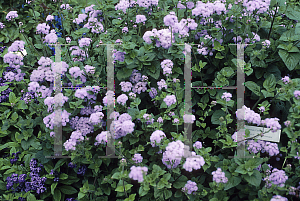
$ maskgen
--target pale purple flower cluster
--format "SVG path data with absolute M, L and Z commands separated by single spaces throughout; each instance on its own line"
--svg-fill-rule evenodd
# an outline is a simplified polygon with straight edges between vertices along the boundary
M 97 18 L 91 17 L 87 20 L 89 21 L 82 27 L 86 28 L 91 29 L 92 34 L 93 33 L 97 33 L 104 32 L 104 28 L 102 23 L 97 20 Z
M 117 139 L 121 137 L 126 136 L 128 133 L 132 133 L 134 131 L 134 127 L 135 125 L 132 121 L 132 117 L 127 113 L 123 113 L 125 114 L 121 114 L 118 118 L 118 120 L 117 120 L 112 121 L 112 123 L 110 127 L 110 132 L 115 134 L 115 139 Z M 116 119 L 116 115 L 115 118 Z
M 294 95 L 296 99 L 300 99 L 300 90 L 295 90 L 294 93 Z
M 126 52 L 116 51 L 113 53 L 114 61 L 114 62 L 117 61 L 124 62 L 125 58 L 125 56 Z
M 13 19 L 18 17 L 17 11 L 11 11 L 6 15 L 6 19 L 9 21 L 11 21 Z
M 196 120 L 194 115 L 185 114 L 184 116 L 183 114 L 184 123 L 194 123 L 195 119 Z
M 95 67 L 88 65 L 87 64 L 84 68 L 87 73 L 94 74 L 95 72 Z
M 44 44 L 45 43 L 49 43 L 47 44 L 56 43 L 58 39 L 58 35 L 57 37 L 55 30 L 51 30 L 50 33 L 45 36 Z
M 29 86 L 28 89 L 29 92 L 35 92 L 35 97 L 39 97 L 40 96 L 39 93 L 43 93 L 41 94 L 41 98 L 45 98 L 49 96 L 51 96 L 52 92 L 51 86 L 50 88 L 46 88 L 45 86 L 40 86 L 39 83 L 35 82 L 31 82 L 27 85 Z
M 232 96 L 232 94 L 230 93 L 224 92 L 221 98 L 226 100 L 227 102 L 231 100 Z
M 284 170 L 279 170 L 276 168 L 275 168 L 273 169 L 271 174 L 265 178 L 264 177 L 264 181 L 266 181 L 266 186 L 269 188 L 274 184 L 280 187 L 284 187 L 285 185 L 286 180 L 288 180 L 288 175 L 287 177 Z
M 84 73 L 83 70 L 82 70 L 78 67 L 71 67 L 69 70 L 70 75 L 76 79 L 77 77 L 81 77 Z
M 158 123 L 163 123 L 163 118 L 161 117 L 160 116 L 157 120 Z
M 183 164 L 183 168 L 187 171 L 192 172 L 194 168 L 195 171 L 196 170 L 200 169 L 205 163 L 205 161 L 203 157 L 199 155 L 195 155 L 197 154 L 195 152 L 191 152 L 192 155 L 190 157 L 186 158 L 186 162 Z
M 147 89 L 146 85 L 147 87 L 147 82 L 139 82 L 137 83 L 136 83 L 132 89 L 133 92 L 136 93 L 141 94 L 141 92 L 145 92 Z
M 196 194 L 194 193 L 198 190 L 197 183 L 190 180 L 189 180 L 182 189 L 182 191 L 187 193 L 188 194 L 193 194 L 191 193 Z
M 156 89 L 152 87 L 149 93 L 149 95 L 152 99 L 156 97 L 157 93 L 157 90 Z
M 277 118 L 266 118 L 266 119 L 261 121 L 262 126 L 263 125 L 266 125 L 267 128 L 273 129 L 272 132 L 276 132 L 277 130 L 281 129 L 281 126 L 278 121 L 280 120 Z
M 66 42 L 69 43 L 71 42 L 71 38 L 70 37 L 66 37 Z
M 117 103 L 124 105 L 125 105 L 127 100 L 128 100 L 128 96 L 124 94 L 121 94 L 121 95 L 117 97 Z
M 245 0 L 244 2 L 243 0 L 243 5 L 246 9 L 249 12 L 247 13 L 253 14 L 253 11 L 257 9 L 257 14 L 264 13 L 268 11 L 269 10 L 270 2 L 270 1 L 266 0 L 268 1 L 255 1 Z
M 254 140 L 250 140 L 248 141 L 247 142 L 248 148 L 247 148 L 250 153 L 255 153 L 255 154 L 261 151 L 262 153 L 266 152 L 271 156 L 273 156 L 279 154 L 279 150 L 278 145 L 277 143 L 266 142 L 261 140 L 258 140 L 256 143 Z
M 80 23 L 84 22 L 87 17 L 87 15 L 85 14 L 79 14 L 77 19 L 76 17 L 73 21 L 73 23 L 75 23 L 79 25 Z
M 227 13 L 226 9 L 225 4 L 221 3 L 222 2 L 218 2 L 210 3 L 211 2 L 204 3 L 200 1 L 197 1 L 196 6 L 192 11 L 192 15 L 197 16 L 201 16 L 207 18 L 208 18 L 215 12 L 219 15 L 221 15 L 222 11 L 225 13 Z
M 131 90 L 132 86 L 133 85 L 129 82 L 125 82 L 123 80 L 120 84 L 121 86 L 121 90 L 124 92 L 129 92 Z
M 115 10 L 122 10 L 125 14 L 127 9 L 127 8 L 131 7 L 131 3 L 130 5 L 129 0 L 120 0 L 120 2 L 115 6 Z
M 62 9 L 66 9 L 69 10 L 73 8 L 68 4 L 63 4 L 59 7 Z
M 142 21 L 145 25 L 145 21 L 148 19 L 144 16 L 146 15 L 136 15 L 136 23 L 141 23 Z
M 17 69 L 17 72 L 15 73 L 11 72 L 11 71 L 6 73 L 4 77 L 4 79 L 11 82 L 11 81 L 16 80 L 18 82 L 24 79 L 25 73 L 21 73 L 21 69 Z
M 135 154 L 133 158 L 131 159 L 134 161 L 136 162 L 134 163 L 141 163 L 143 159 L 144 158 L 140 155 L 142 154 Z
M 51 23 L 53 19 L 54 21 L 54 16 L 50 15 L 49 14 L 46 18 L 46 22 L 50 21 Z
M 202 147 L 202 142 L 198 141 L 196 141 L 193 146 L 194 147 L 198 149 L 201 149 Z
M 21 61 L 23 61 L 23 57 L 17 54 L 12 53 L 8 53 L 4 55 L 3 60 L 4 62 L 9 64 L 9 66 L 14 68 L 19 69 L 21 65 L 25 64 Z
M 263 47 L 265 48 L 269 48 L 271 43 L 269 40 L 266 40 L 262 42 Z
M 87 55 L 86 55 L 84 50 L 81 49 L 77 46 L 74 46 L 70 47 L 71 52 L 72 50 L 71 55 L 76 57 L 71 60 L 75 61 L 84 61 L 86 56 L 87 57 L 89 56 Z
M 127 33 L 128 31 L 128 27 L 124 27 L 122 30 L 122 33 Z
M 53 113 L 49 115 L 44 118 L 43 119 L 44 124 L 46 124 L 46 127 L 52 129 L 54 128 L 54 124 L 56 126 L 58 125 L 60 120 L 59 121 L 56 117 L 55 119 L 55 112 L 53 112 Z M 69 115 L 72 113 L 68 113 L 65 109 L 61 114 L 61 120 L 62 126 L 66 126 L 66 122 L 69 122 Z M 57 110 L 56 112 L 58 112 Z
M 44 101 L 44 103 L 47 107 L 48 105 L 48 112 L 52 112 L 53 110 L 53 105 L 58 106 L 58 105 L 62 107 L 64 104 L 65 103 L 67 102 L 69 98 L 65 96 L 61 93 L 58 94 L 53 97 L 47 97 Z
M 105 144 L 107 141 L 107 136 L 109 131 L 102 131 L 101 133 L 96 136 L 96 142 L 93 144 L 96 146 L 100 144 Z
M 179 123 L 179 119 L 177 118 L 176 117 L 173 121 L 174 124 L 178 124 Z
M 23 41 L 18 40 L 14 41 L 8 49 L 8 52 L 15 52 L 20 51 L 21 53 L 24 49 L 25 42 Z
M 176 103 L 176 99 L 175 95 L 167 95 L 164 99 L 164 101 L 169 108 L 171 105 Z
M 141 81 L 142 78 L 141 75 L 142 77 L 141 73 L 138 73 L 138 70 L 134 69 L 132 72 L 131 76 L 129 77 L 131 78 L 129 78 L 132 83 L 136 83 L 140 81 Z
M 147 174 L 148 170 L 148 168 L 147 167 L 143 167 L 137 166 L 139 167 L 133 166 L 130 168 L 131 170 L 128 176 L 130 176 L 128 177 L 134 180 L 137 180 L 138 182 L 142 182 L 144 181 L 143 177 L 143 173 Z
M 77 89 L 75 92 L 75 97 L 80 98 L 78 99 L 83 99 L 87 98 L 89 100 L 93 99 L 94 100 L 96 100 L 96 95 L 90 94 L 89 95 L 88 91 L 93 91 L 95 93 L 99 92 L 99 88 L 100 88 L 99 86 L 95 86 L 91 87 L 92 86 L 88 86 L 86 87 L 81 89 Z M 91 101 L 93 102 L 95 101 Z
M 0 24 L 0 29 L 3 29 L 5 26 L 1 21 Z
M 38 24 L 36 28 L 37 29 L 36 34 L 41 34 L 42 33 L 46 35 L 49 34 L 50 28 L 50 26 L 45 23 L 41 23 L 43 24 Z
M 156 6 L 158 5 L 158 0 L 147 0 L 149 1 L 141 0 L 137 0 L 137 2 L 136 2 L 139 6 L 140 7 L 149 8 L 151 5 Z
M 151 40 L 150 36 L 153 36 L 159 39 L 155 39 L 157 48 L 158 47 L 162 47 L 161 46 L 166 49 L 170 48 L 172 45 L 173 42 L 174 44 L 175 42 L 175 37 L 173 33 L 172 35 L 172 43 L 171 43 L 171 33 L 170 29 L 162 29 L 158 31 L 156 30 L 158 29 L 152 29 L 152 31 L 146 31 L 143 36 L 144 41 L 149 44 L 153 43 L 152 42 L 152 38 Z
M 165 80 L 164 79 L 160 79 L 162 80 L 157 82 L 158 88 L 160 90 L 163 88 L 167 89 L 167 85 Z
M 221 168 L 217 168 L 217 170 L 213 172 L 212 173 L 213 177 L 213 181 L 215 181 L 217 183 L 226 183 L 228 182 L 228 178 L 224 176 L 226 175 L 224 174 L 226 173 L 222 172 Z
M 291 123 L 291 121 L 285 121 L 284 123 L 287 128 Z
M 162 139 L 166 137 L 165 133 L 164 132 L 160 130 L 157 130 L 153 132 L 150 137 L 150 140 L 152 147 L 156 147 L 157 144 L 160 144 Z
M 79 47 L 88 47 L 90 44 L 92 40 L 93 39 L 87 38 L 81 38 L 79 41 Z
M 172 74 L 173 62 L 171 61 L 172 60 L 166 59 L 162 61 L 161 64 L 162 70 L 163 68 L 163 72 L 164 76 L 166 73 L 167 75 Z
M 103 99 L 103 103 L 105 106 L 114 104 L 115 101 L 114 96 L 114 92 L 109 90 L 109 91 L 106 92 L 106 95 Z
M 236 115 L 238 120 L 245 120 L 249 123 L 257 124 L 259 126 L 261 123 L 261 119 L 260 115 L 256 113 L 252 110 L 249 108 L 248 108 L 244 105 L 240 110 L 239 108 L 236 112 Z
M 69 140 L 67 140 L 64 144 L 64 146 L 67 151 L 71 150 L 75 150 L 76 148 L 76 143 L 84 140 L 84 139 L 83 135 L 81 131 L 76 131 L 78 130 L 74 131 L 73 131 L 71 135 Z
M 274 195 L 271 199 L 270 201 L 288 201 L 288 199 L 279 195 Z
M 287 76 L 285 76 L 285 77 L 281 79 L 284 83 L 284 84 L 288 84 L 290 81 L 289 77 Z
M 89 120 L 93 125 L 100 124 L 102 119 L 103 119 L 104 115 L 102 112 L 95 112 L 97 113 L 92 113 L 89 119 Z
M 171 142 L 170 142 L 166 148 L 166 150 L 163 154 L 163 156 L 162 160 L 163 164 L 167 166 L 167 168 L 175 168 L 179 165 L 184 154 L 184 143 L 179 140 Z

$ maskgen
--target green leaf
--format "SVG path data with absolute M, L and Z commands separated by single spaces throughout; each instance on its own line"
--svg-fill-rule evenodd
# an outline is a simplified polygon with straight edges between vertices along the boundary
M 245 81 L 245 86 L 254 93 L 258 96 L 260 96 L 260 88 L 255 82 L 251 81 L 247 81 L 246 83 Z
M 54 191 L 58 183 L 59 182 L 54 182 L 56 183 L 52 183 L 51 186 L 51 194 L 54 195 Z
M 64 159 L 60 159 L 55 165 L 54 170 L 55 170 L 63 165 L 67 160 L 68 159 L 62 158 Z
M 54 201 L 61 201 L 61 191 L 59 189 L 55 189 L 53 199 L 54 197 Z
M 235 177 L 233 176 L 229 178 L 228 181 L 224 186 L 225 186 L 224 190 L 226 191 L 233 187 L 237 186 L 239 183 L 240 185 L 241 179 L 240 177 Z
M 299 6 L 292 6 L 288 5 L 287 8 L 286 12 L 285 13 L 287 17 L 293 20 L 299 20 L 300 18 L 300 11 Z
M 164 189 L 164 197 L 165 199 L 169 199 L 172 195 L 172 191 L 167 189 Z
M 159 78 L 160 74 L 160 66 L 161 65 L 157 64 L 157 62 L 153 62 L 154 64 L 152 65 L 156 67 L 155 73 L 151 72 L 148 68 L 147 70 L 147 74 L 151 76 L 152 77 L 157 80 Z
M 271 89 L 275 88 L 276 84 L 276 79 L 274 75 L 272 74 L 270 74 L 265 80 L 263 83 L 263 87 L 269 91 Z
M 68 175 L 64 173 L 63 173 L 59 175 L 59 179 L 62 180 L 64 180 L 68 178 Z
M 149 190 L 145 190 L 141 185 L 139 189 L 139 194 L 141 197 L 146 195 L 147 194 Z M 5 189 L 6 191 L 6 186 Z
M 15 121 L 17 120 L 18 116 L 19 115 L 15 112 L 14 112 L 11 117 L 12 120 Z
M 17 106 L 18 109 L 28 109 L 28 107 L 24 100 L 19 100 Z
M 128 199 L 127 197 L 124 201 L 134 201 L 135 199 L 136 194 L 131 194 Z
M 226 113 L 225 112 L 221 110 L 216 110 L 218 111 L 215 111 L 211 117 L 211 123 L 214 124 L 220 124 L 220 120 L 218 119 L 222 116 L 225 117 Z
M 27 201 L 36 201 L 36 199 L 34 195 L 30 193 L 27 197 Z
M 78 195 L 78 199 L 81 199 L 85 197 L 85 194 L 81 192 L 79 192 Z
M 16 99 L 17 101 L 15 94 L 12 92 L 10 92 L 9 97 L 9 102 L 12 103 L 16 103 Z
M 261 90 L 261 91 L 265 98 L 270 97 L 274 97 L 274 93 L 273 92 L 269 92 L 264 90 Z
M 247 174 L 247 171 L 245 169 L 245 164 L 241 164 L 243 165 L 238 166 L 236 170 L 234 171 L 241 174 Z
M 188 178 L 186 176 L 182 175 L 173 183 L 174 188 L 179 189 L 184 187 L 188 180 Z
M 257 187 L 261 184 L 262 177 L 260 172 L 258 170 L 254 170 L 252 175 L 250 177 L 248 174 L 244 175 L 243 176 L 246 181 L 253 185 Z
M 118 80 L 122 80 L 129 77 L 132 73 L 132 69 L 123 68 L 123 69 L 118 70 L 117 75 Z
M 65 185 L 63 186 L 61 186 L 59 187 L 60 191 L 64 193 L 65 194 L 69 195 L 74 194 L 78 192 L 74 187 Z
M 281 58 L 287 67 L 290 71 L 294 70 L 294 69 L 299 61 L 300 61 L 300 53 L 287 53 L 289 52 L 285 50 L 281 50 L 281 48 L 278 53 Z
M 5 91 L 8 87 L 9 89 L 9 85 L 4 85 L 6 86 L 1 86 L 0 88 L 0 92 Z

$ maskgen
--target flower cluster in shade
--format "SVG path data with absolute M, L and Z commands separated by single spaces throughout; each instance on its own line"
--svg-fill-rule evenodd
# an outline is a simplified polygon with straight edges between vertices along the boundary
M 141 154 L 137 154 L 139 153 L 135 154 L 133 158 L 131 159 L 134 161 L 136 162 L 134 163 L 142 163 L 143 157 L 142 158 Z
M 266 187 L 269 188 L 274 184 L 280 187 L 284 187 L 285 186 L 285 182 L 288 180 L 288 176 L 286 175 L 284 170 L 279 170 L 276 168 L 275 167 L 272 171 L 272 173 L 263 179 L 266 183 Z
M 270 201 L 288 201 L 288 199 L 287 198 L 280 195 L 274 195 L 271 199 Z
M 171 60 L 167 59 L 166 59 L 162 61 L 161 64 L 161 68 L 163 69 L 163 73 L 164 75 L 168 75 L 172 74 L 173 62 Z
M 11 189 L 14 192 L 20 192 L 24 191 L 26 192 L 31 191 L 37 192 L 35 193 L 40 194 L 46 191 L 46 187 L 44 187 L 45 182 L 47 178 L 45 177 L 41 177 L 39 176 L 39 172 L 41 172 L 43 165 L 40 164 L 40 167 L 37 166 L 37 162 L 36 159 L 31 159 L 30 164 L 30 171 L 29 175 L 31 179 L 31 181 L 26 181 L 27 176 L 26 174 L 22 174 L 18 175 L 19 174 L 14 173 L 9 177 L 6 178 L 7 183 L 6 186 L 7 190 Z
M 194 170 L 199 170 L 205 163 L 205 161 L 203 157 L 198 155 L 197 156 L 195 152 L 191 152 L 191 156 L 186 158 L 186 160 L 184 164 L 183 163 L 183 168 L 187 171 L 192 172 Z
M 184 144 L 179 140 L 171 142 L 170 142 L 166 148 L 166 150 L 167 151 L 163 152 L 162 163 L 168 167 L 166 168 L 172 169 L 170 168 L 175 168 L 180 164 L 181 160 L 184 155 Z
M 259 152 L 265 153 L 265 152 L 269 154 L 269 156 L 274 156 L 278 154 L 279 154 L 279 150 L 278 145 L 277 143 L 266 142 L 262 140 L 257 140 L 257 142 L 254 141 L 256 140 L 250 140 L 248 141 L 247 142 L 247 149 L 250 153 L 254 153 L 255 154 Z
M 227 102 L 231 100 L 232 96 L 232 94 L 225 92 L 224 92 L 221 98 L 226 100 Z
M 134 180 L 137 180 L 138 182 L 142 182 L 144 181 L 143 174 L 147 174 L 148 170 L 148 168 L 147 167 L 143 167 L 137 166 L 139 167 L 133 166 L 129 169 L 131 170 L 128 176 L 130 176 L 128 177 Z
M 266 118 L 265 120 L 261 120 L 261 119 L 260 115 L 256 113 L 252 110 L 244 105 L 242 108 L 237 110 L 236 112 L 236 116 L 238 120 L 245 120 L 249 123 L 257 124 L 259 127 L 259 125 L 263 125 L 267 127 L 268 128 L 273 129 L 270 131 L 275 132 L 280 129 L 281 129 L 281 126 L 278 121 L 280 119 L 276 118 Z
M 182 191 L 187 193 L 188 194 L 195 194 L 198 189 L 197 184 L 197 183 L 190 180 L 188 180 L 184 187 L 183 186 Z
M 10 159 L 10 162 L 13 166 L 14 163 L 18 161 L 19 157 L 18 155 L 22 152 L 19 151 L 15 153 L 12 153 L 12 157 L 14 158 Z
M 217 183 L 226 183 L 228 182 L 228 178 L 226 177 L 224 172 L 222 172 L 221 168 L 217 168 L 217 170 L 212 172 L 213 177 L 213 181 L 215 181 Z

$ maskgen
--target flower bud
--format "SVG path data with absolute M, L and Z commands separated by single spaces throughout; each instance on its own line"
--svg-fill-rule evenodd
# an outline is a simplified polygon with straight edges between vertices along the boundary
M 224 121 L 224 117 L 220 117 L 219 120 L 220 122 Z

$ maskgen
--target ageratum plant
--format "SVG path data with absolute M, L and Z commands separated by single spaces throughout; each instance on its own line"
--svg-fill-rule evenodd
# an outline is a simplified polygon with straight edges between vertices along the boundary
M 2 52 L 1 70 L 4 85 L 0 89 L 2 93 L 9 88 L 8 97 L 1 102 L 1 152 L 11 158 L 3 157 L 0 164 L 1 178 L 0 183 L 1 199 L 12 200 L 171 200 L 290 200 L 298 196 L 299 169 L 298 142 L 300 82 L 298 77 L 299 71 L 298 26 L 299 5 L 293 2 L 271 1 L 258 2 L 248 1 L 207 2 L 193 1 L 104 1 L 91 3 L 75 1 L 63 2 L 36 1 L 3 5 L 5 14 L 0 25 L 0 42 L 9 47 Z M 238 43 L 244 44 L 245 105 L 238 109 L 235 104 L 236 96 L 234 90 L 222 89 L 217 87 L 237 85 L 237 47 Z M 249 136 L 249 129 L 244 134 L 236 129 L 235 118 L 266 129 L 260 135 L 281 130 L 280 143 L 258 140 Z M 192 87 L 212 86 L 216 89 L 192 89 L 192 114 L 185 114 L 185 93 L 184 66 L 187 53 L 192 53 Z M 55 134 L 54 129 L 59 123 L 55 118 L 58 103 L 62 109 L 63 153 L 71 158 L 45 158 L 53 155 Z M 58 94 L 54 82 L 58 66 L 55 62 L 55 46 L 58 42 L 63 45 L 61 49 L 62 71 L 61 75 L 62 86 L 67 87 Z M 115 91 L 106 90 L 107 61 L 113 62 L 115 73 Z M 105 156 L 110 134 L 114 135 L 116 157 L 98 158 Z M 237 145 L 245 145 L 247 158 L 228 158 L 235 155 Z M 184 122 L 192 128 L 192 151 L 185 138 Z M 41 179 L 29 180 L 25 175 L 34 167 Z M 107 55 L 107 44 L 114 44 L 112 60 Z M 23 189 L 22 184 L 36 186 L 37 180 L 42 190 L 36 191 L 35 187 Z M 35 159 L 43 165 L 39 169 L 29 162 Z M 114 105 L 114 112 L 108 116 L 106 112 L 109 105 Z M 113 119 L 112 123 L 106 124 L 107 119 Z M 19 165 L 24 163 L 24 169 Z

